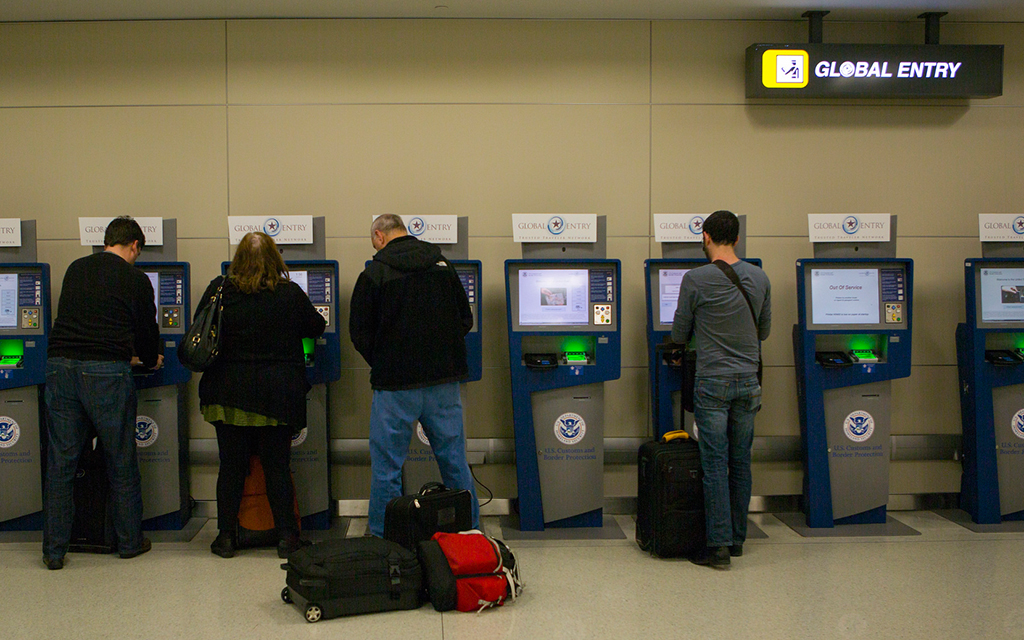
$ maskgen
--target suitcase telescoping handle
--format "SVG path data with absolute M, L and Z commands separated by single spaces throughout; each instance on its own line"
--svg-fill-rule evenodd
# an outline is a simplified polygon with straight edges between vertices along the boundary
M 686 431 L 682 430 L 676 430 L 674 431 L 667 432 L 662 436 L 661 441 L 663 443 L 667 443 L 679 439 L 689 439 L 690 435 Z

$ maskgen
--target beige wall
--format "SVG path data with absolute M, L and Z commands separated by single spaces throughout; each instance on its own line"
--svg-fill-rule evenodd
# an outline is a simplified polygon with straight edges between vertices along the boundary
M 642 263 L 661 252 L 651 237 L 651 214 L 729 209 L 748 215 L 748 254 L 761 258 L 774 285 L 775 331 L 765 346 L 765 406 L 757 425 L 758 436 L 799 435 L 790 331 L 796 315 L 793 261 L 811 254 L 806 232 L 807 213 L 883 212 L 899 215 L 899 254 L 915 259 L 916 293 L 912 377 L 894 383 L 895 434 L 954 434 L 960 432 L 953 331 L 963 316 L 962 261 L 978 254 L 976 213 L 1021 212 L 1024 193 L 1024 25 L 943 23 L 944 44 L 1006 44 L 1004 96 L 992 100 L 912 103 L 747 103 L 743 94 L 744 49 L 755 42 L 801 42 L 807 35 L 805 22 L 267 20 L 0 25 L 0 215 L 38 220 L 39 258 L 53 266 L 55 300 L 66 264 L 86 251 L 78 244 L 76 217 L 127 214 L 178 218 L 179 258 L 192 263 L 194 299 L 228 256 L 226 215 L 284 214 L 327 216 L 327 256 L 341 263 L 343 292 L 350 289 L 363 262 L 373 253 L 365 233 L 373 213 L 468 215 L 470 257 L 483 260 L 484 379 L 467 388 L 467 433 L 473 438 L 512 438 L 502 262 L 520 254 L 511 237 L 511 213 L 586 212 L 608 216 L 608 255 L 623 260 L 623 378 L 608 385 L 608 436 L 641 437 L 648 435 Z M 341 381 L 331 386 L 333 438 L 366 438 L 369 406 L 368 369 L 344 339 Z M 891 493 L 957 492 L 960 471 L 954 462 L 894 463 Z M 826 42 L 922 42 L 921 23 L 857 24 L 827 24 Z M 756 467 L 754 494 L 799 494 L 799 463 Z M 366 497 L 367 469 L 337 469 L 335 498 Z M 611 468 L 605 481 L 608 495 L 628 495 L 636 488 L 630 472 Z M 484 471 L 502 498 L 514 493 L 514 468 L 496 467 Z M 213 469 L 194 468 L 194 496 L 213 499 Z M 198 415 L 194 382 L 190 387 L 193 438 L 214 436 Z

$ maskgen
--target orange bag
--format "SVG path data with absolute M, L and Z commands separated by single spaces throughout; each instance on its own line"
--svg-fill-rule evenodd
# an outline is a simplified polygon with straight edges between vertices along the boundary
M 259 456 L 254 454 L 250 459 L 249 473 L 246 477 L 238 517 L 237 548 L 277 546 L 278 540 L 273 515 L 266 494 L 265 478 Z M 294 502 L 294 510 L 301 532 L 301 521 L 297 497 Z

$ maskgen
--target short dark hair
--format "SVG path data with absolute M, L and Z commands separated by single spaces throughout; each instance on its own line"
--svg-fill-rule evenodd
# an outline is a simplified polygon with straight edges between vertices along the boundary
M 144 233 L 137 221 L 129 216 L 121 216 L 112 220 L 106 228 L 104 238 L 104 247 L 111 247 L 120 245 L 125 246 L 130 246 L 133 242 L 138 241 L 140 251 L 145 245 L 146 241 Z
M 703 225 L 703 232 L 707 233 L 714 244 L 719 245 L 734 245 L 738 241 L 739 229 L 739 221 L 736 215 L 727 210 L 719 210 L 708 216 Z

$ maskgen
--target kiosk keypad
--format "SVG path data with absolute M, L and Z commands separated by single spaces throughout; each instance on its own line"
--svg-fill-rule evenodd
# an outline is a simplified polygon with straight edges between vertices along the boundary
M 40 325 L 40 310 L 37 308 L 24 308 L 22 311 L 22 319 L 21 328 L 26 329 L 38 329 Z

